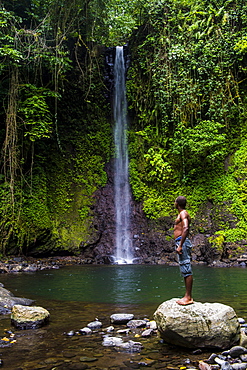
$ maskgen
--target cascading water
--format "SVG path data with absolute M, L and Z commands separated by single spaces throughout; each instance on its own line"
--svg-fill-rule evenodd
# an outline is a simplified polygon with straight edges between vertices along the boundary
M 114 117 L 115 127 L 114 131 L 115 151 L 114 191 L 115 208 L 116 216 L 116 247 L 115 262 L 120 264 L 123 263 L 132 263 L 133 258 L 132 247 L 132 240 L 130 232 L 130 208 L 131 194 L 129 182 L 129 174 L 128 170 L 129 164 L 127 138 L 127 103 L 126 96 L 125 73 L 125 68 L 123 48 L 118 46 L 116 49 L 116 54 L 114 66 Z

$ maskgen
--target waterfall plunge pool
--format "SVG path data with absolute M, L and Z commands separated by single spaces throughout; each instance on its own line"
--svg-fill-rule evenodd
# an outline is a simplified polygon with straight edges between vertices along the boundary
M 4 329 L 12 330 L 16 335 L 16 343 L 10 348 L 1 348 L 1 355 L 5 367 L 9 370 L 58 369 L 63 369 L 66 363 L 66 370 L 80 365 L 82 356 L 95 357 L 97 360 L 88 366 L 93 369 L 117 369 L 126 367 L 126 361 L 139 361 L 142 357 L 155 358 L 156 365 L 163 361 L 165 370 L 166 366 L 180 367 L 184 359 L 194 357 L 190 353 L 159 343 L 159 337 L 152 337 L 143 341 L 144 349 L 141 353 L 119 353 L 112 347 L 102 347 L 102 335 L 68 337 L 64 333 L 82 328 L 97 317 L 103 324 L 104 329 L 111 324 L 109 318 L 112 313 L 133 313 L 136 319 L 146 317 L 151 318 L 158 305 L 164 301 L 176 297 L 182 297 L 184 293 L 184 282 L 180 276 L 178 267 L 150 265 L 132 265 L 90 266 L 66 266 L 58 270 L 46 270 L 33 273 L 19 273 L 15 275 L 2 275 L 0 280 L 14 295 L 34 299 L 36 305 L 41 306 L 49 310 L 51 315 L 50 324 L 40 329 L 34 330 L 16 331 L 11 327 L 9 316 L 0 316 L 0 336 L 4 337 Z M 218 302 L 230 305 L 234 308 L 238 316 L 247 319 L 247 299 L 246 278 L 247 270 L 239 268 L 212 268 L 193 266 L 194 278 L 193 296 L 195 301 L 208 302 Z M 129 338 L 138 341 L 141 338 Z

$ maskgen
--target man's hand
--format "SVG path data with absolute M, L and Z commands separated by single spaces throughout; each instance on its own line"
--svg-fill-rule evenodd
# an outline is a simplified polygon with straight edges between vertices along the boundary
M 176 251 L 178 254 L 182 254 L 182 248 L 180 245 L 176 250 Z

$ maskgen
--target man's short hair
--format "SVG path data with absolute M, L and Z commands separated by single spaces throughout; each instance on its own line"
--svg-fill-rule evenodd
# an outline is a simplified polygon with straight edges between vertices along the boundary
M 178 196 L 176 199 L 176 203 L 181 207 L 179 208 L 185 209 L 186 207 L 187 200 L 186 199 L 184 196 Z

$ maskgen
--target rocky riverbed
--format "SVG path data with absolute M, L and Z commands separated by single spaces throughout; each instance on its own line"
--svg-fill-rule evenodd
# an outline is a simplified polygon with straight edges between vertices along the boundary
M 24 257 L 11 257 L 5 258 L 0 260 L 0 273 L 14 273 L 25 272 L 29 273 L 43 270 L 58 269 L 64 266 L 74 265 L 97 264 L 102 264 L 102 261 L 95 260 L 91 258 L 85 258 L 79 255 L 80 256 L 56 256 L 44 258 Z M 199 259 L 196 259 L 196 255 L 194 253 L 192 264 L 195 265 L 207 265 L 211 267 L 220 267 L 224 268 L 231 267 L 236 267 L 247 268 L 247 254 L 243 254 L 238 258 L 230 259 L 214 260 L 210 263 L 203 262 Z M 150 257 L 142 259 L 140 258 L 135 260 L 134 263 L 141 264 L 161 264 L 169 266 L 177 266 L 175 251 L 174 254 L 170 254 L 168 258 L 163 258 L 157 259 L 157 257 Z M 107 264 L 111 264 L 114 260 L 109 257 L 103 261 Z

